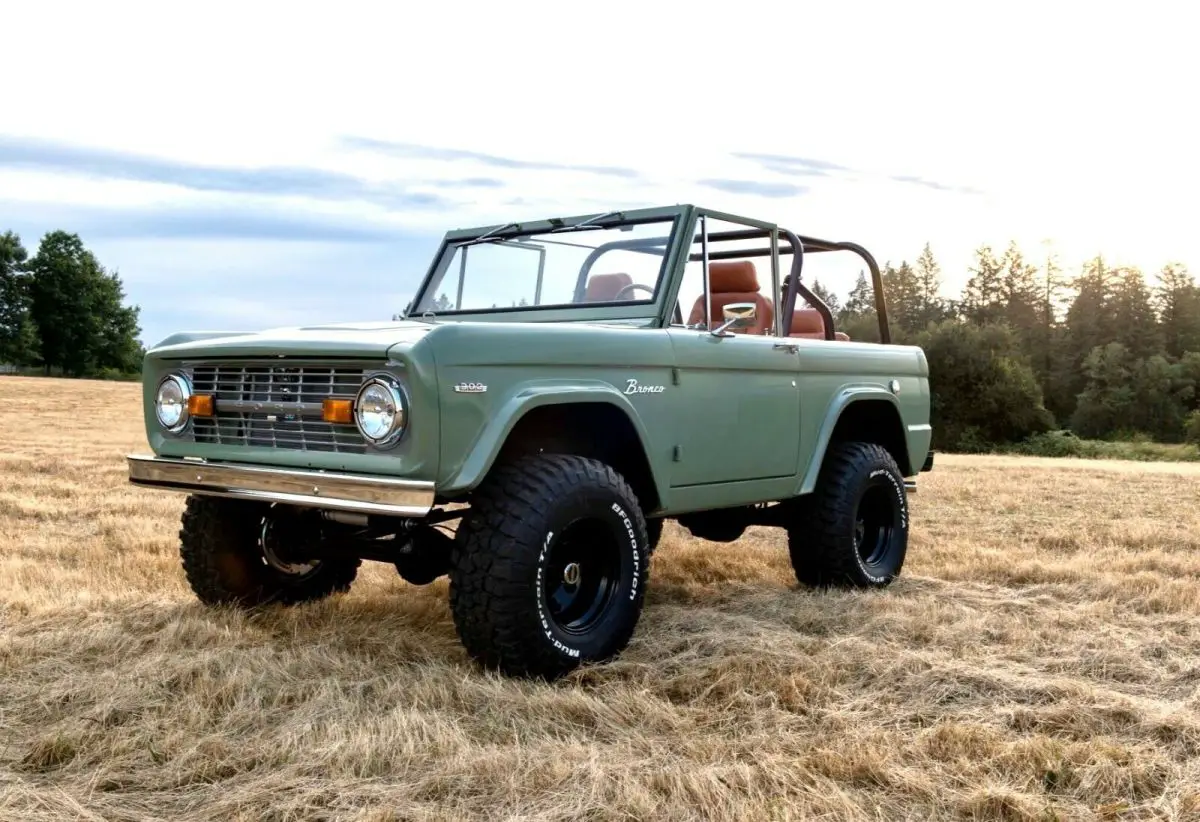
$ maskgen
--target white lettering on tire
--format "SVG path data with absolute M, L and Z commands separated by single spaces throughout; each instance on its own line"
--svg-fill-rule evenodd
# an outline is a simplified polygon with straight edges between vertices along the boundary
M 541 550 L 539 554 L 536 575 L 535 597 L 539 618 L 543 633 L 556 649 L 574 658 L 578 658 L 582 655 L 579 650 L 565 645 L 553 635 L 545 609 L 542 595 L 544 575 L 544 564 L 548 549 L 554 535 L 554 531 L 549 531 L 544 538 Z
M 640 553 L 636 533 L 630 517 L 618 503 L 614 502 L 610 508 L 621 517 L 630 540 L 632 558 L 634 565 L 631 589 L 629 597 L 630 601 L 634 600 L 638 592 L 638 583 L 640 576 Z
M 581 650 L 566 645 L 554 636 L 544 604 L 542 593 L 546 557 L 554 535 L 554 531 L 549 531 L 546 535 L 539 553 L 537 565 L 535 594 L 539 619 L 543 633 L 556 650 L 574 658 L 581 658 Z M 621 518 L 630 542 L 631 554 L 634 566 L 629 601 L 634 600 L 638 593 L 640 575 L 641 555 L 636 530 L 629 515 L 619 503 L 613 502 L 610 509 Z
M 906 496 L 902 487 L 897 481 L 892 472 L 884 468 L 878 468 L 871 471 L 868 476 L 868 481 L 882 475 L 886 476 L 896 494 L 896 501 L 901 513 L 901 527 L 906 530 L 908 526 L 908 514 L 906 502 Z M 856 562 L 862 572 L 870 581 L 878 584 L 886 581 L 886 575 L 877 575 L 870 573 L 859 553 L 856 549 L 855 554 Z

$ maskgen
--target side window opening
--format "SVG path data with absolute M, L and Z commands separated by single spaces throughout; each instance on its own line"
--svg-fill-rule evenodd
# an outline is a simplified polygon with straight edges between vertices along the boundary
M 680 315 L 676 315 L 670 325 L 693 328 L 715 328 L 726 322 L 725 308 L 738 303 L 754 306 L 754 319 L 748 326 L 731 329 L 734 333 L 775 336 L 780 302 L 779 289 L 778 256 L 772 253 L 776 248 L 777 239 L 772 235 L 746 239 L 730 235 L 734 232 L 745 232 L 750 226 L 702 215 L 698 221 L 677 298 Z M 706 244 L 708 257 L 707 270 L 703 259 Z

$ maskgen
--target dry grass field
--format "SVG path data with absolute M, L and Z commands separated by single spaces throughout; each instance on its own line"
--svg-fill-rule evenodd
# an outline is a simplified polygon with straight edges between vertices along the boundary
M 321 604 L 252 615 L 201 608 L 185 586 L 175 547 L 182 496 L 128 487 L 122 456 L 145 447 L 136 385 L 0 378 L 0 820 L 53 820 L 532 819 L 1200 819 L 1200 466 L 944 457 L 913 499 L 914 530 L 905 575 L 882 594 L 812 592 L 795 586 L 780 533 L 758 530 L 731 547 L 697 542 L 672 524 L 653 563 L 647 607 L 634 642 L 622 659 L 547 686 L 481 674 L 459 647 L 447 608 L 444 579 L 424 589 L 405 584 L 384 566 L 368 563 L 351 593 Z

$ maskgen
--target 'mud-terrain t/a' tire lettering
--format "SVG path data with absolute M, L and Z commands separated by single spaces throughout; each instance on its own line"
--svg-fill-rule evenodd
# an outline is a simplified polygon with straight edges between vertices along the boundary
M 648 547 L 646 525 L 634 494 L 622 477 L 606 464 L 580 457 L 544 454 L 524 457 L 496 468 L 472 499 L 472 507 L 458 529 L 450 570 L 450 601 L 457 630 L 469 654 L 484 664 L 512 674 L 556 678 L 582 663 L 610 659 L 626 647 L 640 617 L 648 574 Z
M 797 501 L 788 528 L 789 553 L 796 577 L 803 584 L 818 586 L 882 587 L 891 583 L 900 573 L 906 554 L 909 524 L 908 507 L 903 475 L 890 453 L 879 445 L 859 442 L 832 444 L 822 467 L 816 491 Z

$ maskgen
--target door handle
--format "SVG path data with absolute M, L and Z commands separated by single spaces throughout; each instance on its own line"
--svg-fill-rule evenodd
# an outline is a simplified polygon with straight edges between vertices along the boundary
M 776 343 L 772 346 L 774 350 L 783 350 L 789 353 L 795 354 L 798 353 L 798 344 L 782 343 Z

